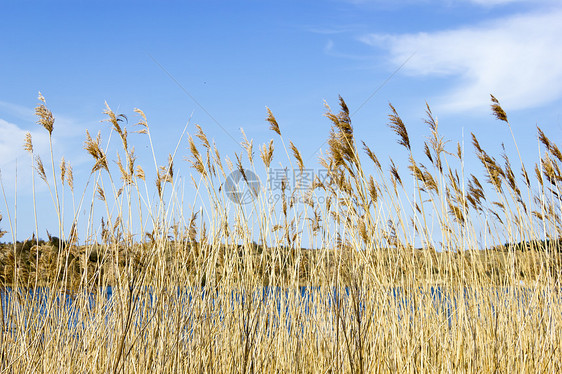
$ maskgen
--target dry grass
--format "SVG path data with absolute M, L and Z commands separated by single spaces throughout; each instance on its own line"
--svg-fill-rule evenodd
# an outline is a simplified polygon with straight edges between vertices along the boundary
M 535 166 L 534 181 L 520 159 L 521 178 L 506 155 L 502 164 L 487 153 L 473 134 L 474 150 L 484 169 L 486 182 L 474 175 L 464 178 L 464 156 L 459 145 L 450 153 L 428 106 L 426 120 L 430 133 L 424 145 L 413 144 L 396 108 L 390 106 L 389 124 L 408 155 L 410 175 L 402 174 L 392 158 L 387 170 L 367 144 L 362 142 L 365 158 L 356 145 L 348 107 L 341 98 L 340 113 L 326 112 L 332 125 L 326 154 L 319 159 L 327 178 L 316 178 L 308 190 L 293 190 L 287 180 L 279 180 L 279 201 L 272 201 L 264 191 L 248 205 L 236 205 L 229 201 L 224 186 L 228 173 L 238 169 L 247 182 L 248 170 L 263 176 L 275 160 L 275 139 L 260 147 L 260 158 L 254 158 L 253 142 L 244 135 L 243 152 L 230 159 L 222 155 L 200 126 L 188 140 L 187 159 L 196 174 L 191 177 L 205 209 L 186 212 L 181 183 L 176 171 L 178 149 L 171 152 L 165 165 L 157 164 L 146 115 L 139 110 L 138 132 L 147 138 L 153 153 L 154 166 L 139 165 L 129 138 L 127 118 L 105 107 L 112 134 L 117 134 L 121 147 L 114 164 L 107 156 L 110 143 L 86 133 L 85 149 L 93 159 L 89 188 L 75 195 L 72 168 L 64 158 L 57 168 L 52 151 L 50 168 L 34 153 L 31 135 L 23 143 L 41 180 L 49 186 L 60 229 L 57 237 L 41 243 L 35 236 L 26 243 L 5 244 L 0 252 L 2 296 L 0 347 L 0 372 L 323 372 L 561 372 L 562 312 L 560 289 L 561 249 L 560 185 L 562 156 L 558 148 L 539 128 L 539 139 L 545 150 Z M 288 153 L 279 124 L 268 108 L 266 122 L 281 141 L 292 172 L 302 173 L 308 167 L 293 141 Z M 51 136 L 57 127 L 42 95 L 37 120 Z M 492 96 L 493 115 L 509 125 L 506 113 Z M 421 145 L 427 160 L 416 160 L 411 149 Z M 477 238 L 485 231 L 487 251 L 479 250 Z M 90 206 L 88 222 L 80 222 L 78 213 Z M 69 220 L 65 201 L 71 198 L 74 211 Z M 78 232 L 85 238 L 78 245 Z

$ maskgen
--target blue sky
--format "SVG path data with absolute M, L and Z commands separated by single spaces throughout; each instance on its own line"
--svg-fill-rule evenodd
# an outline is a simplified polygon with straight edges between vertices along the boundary
M 199 124 L 227 156 L 240 151 L 241 127 L 257 145 L 275 137 L 265 121 L 267 105 L 274 112 L 284 136 L 297 144 L 308 167 L 317 167 L 317 151 L 329 134 L 330 123 L 324 116 L 324 99 L 336 112 L 338 94 L 344 98 L 351 110 L 357 139 L 364 140 L 383 161 L 390 156 L 402 162 L 407 159 L 387 124 L 388 102 L 394 105 L 408 127 L 415 152 L 421 152 L 427 129 L 423 122 L 426 100 L 438 118 L 441 132 L 454 144 L 465 137 L 467 154 L 472 154 L 469 135 L 474 131 L 487 151 L 498 158 L 503 141 L 509 154 L 515 150 L 508 129 L 490 115 L 489 94 L 494 94 L 507 112 L 528 169 L 538 160 L 537 124 L 556 142 L 561 138 L 562 70 L 562 7 L 557 1 L 495 0 L 390 1 L 368 0 L 294 1 L 56 1 L 0 1 L 0 170 L 13 221 L 16 198 L 14 193 L 17 169 L 18 239 L 26 238 L 33 230 L 32 215 L 30 161 L 22 146 L 26 131 L 32 133 L 37 153 L 48 159 L 48 138 L 33 116 L 39 90 L 55 116 L 55 158 L 65 157 L 73 166 L 78 184 L 87 178 L 93 162 L 82 149 L 86 128 L 107 138 L 109 126 L 101 123 L 105 101 L 115 112 L 126 114 L 135 123 L 134 107 L 145 111 L 155 141 L 158 163 L 163 165 L 189 119 L 188 132 L 195 133 L 194 123 Z M 55 233 L 47 190 L 38 181 L 39 213 L 45 227 Z M 150 159 L 145 138 L 138 135 L 132 140 L 141 161 Z M 473 157 L 466 160 L 467 170 L 481 175 L 482 168 Z M 179 159 L 176 166 L 187 179 L 191 171 L 188 163 Z M 6 205 L 1 203 L 0 210 L 4 217 L 0 227 L 9 231 Z M 180 159 L 188 155 L 186 141 L 180 144 Z M 403 174 L 407 172 L 404 164 L 398 164 Z

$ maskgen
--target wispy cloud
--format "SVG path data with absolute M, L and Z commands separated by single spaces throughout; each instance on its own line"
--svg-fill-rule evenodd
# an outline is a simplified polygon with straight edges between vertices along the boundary
M 3 112 L 8 113 L 17 118 L 26 121 L 35 121 L 34 109 L 19 105 L 3 101 L 0 101 L 0 109 Z
M 389 58 L 393 65 L 399 64 L 415 50 L 415 55 L 403 70 L 413 76 L 444 76 L 453 78 L 451 85 L 442 96 L 435 101 L 443 109 L 454 111 L 465 110 L 486 106 L 491 92 L 512 110 L 540 106 L 561 98 L 562 94 L 562 43 L 560 37 L 562 33 L 562 10 L 558 9 L 547 13 L 518 15 L 471 27 L 437 32 L 395 35 L 389 34 L 371 34 L 361 37 L 362 41 L 370 45 L 387 50 Z
M 28 181 L 32 163 L 31 156 L 25 151 L 23 147 L 25 135 L 27 131 L 15 124 L 0 119 L 0 168 L 2 175 L 2 180 L 6 188 L 13 185 L 16 180 L 16 171 L 18 175 L 19 182 L 25 185 Z M 36 131 L 30 131 L 33 141 L 34 151 L 38 154 L 44 154 L 48 152 L 49 143 L 48 136 L 45 132 L 38 128 Z
M 513 3 L 530 2 L 530 0 L 464 0 L 481 6 L 483 6 L 488 7 L 500 5 L 504 5 Z
M 30 133 L 32 138 L 34 154 L 42 157 L 46 167 L 50 167 L 49 156 L 49 139 L 47 131 L 36 122 L 35 109 L 6 102 L 0 101 L 0 109 L 4 115 L 10 115 L 11 121 L 0 118 L 0 168 L 2 181 L 7 189 L 15 185 L 17 174 L 18 191 L 25 193 L 31 191 L 31 171 L 32 163 L 31 156 L 23 148 L 26 132 Z M 78 166 L 88 161 L 87 155 L 82 150 L 82 146 L 86 125 L 67 116 L 54 113 L 55 121 L 53 136 L 53 143 L 55 163 L 64 155 L 67 161 L 71 161 L 73 166 Z M 91 130 L 99 126 L 89 126 Z
M 442 0 L 438 1 L 430 0 L 396 0 L 392 2 L 388 2 L 387 0 L 345 0 L 346 2 L 358 5 L 374 5 L 387 7 L 392 6 L 392 7 L 423 3 L 436 5 L 434 4 L 439 3 L 450 5 L 471 3 L 478 6 L 489 7 L 505 5 L 515 3 L 543 3 L 554 2 L 554 0 Z

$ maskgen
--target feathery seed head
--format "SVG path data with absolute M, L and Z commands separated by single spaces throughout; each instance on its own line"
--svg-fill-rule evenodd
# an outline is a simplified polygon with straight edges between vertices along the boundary
M 144 171 L 140 165 L 137 165 L 136 170 L 136 177 L 144 181 L 145 181 L 145 175 Z
M 142 119 L 142 120 L 136 124 L 144 127 L 148 127 L 147 122 L 147 121 L 146 117 L 144 113 L 141 109 L 136 108 L 135 107 L 134 112 L 140 115 Z
M 200 140 L 205 148 L 210 149 L 210 144 L 206 135 L 203 131 L 200 125 L 196 124 L 195 125 L 198 131 L 196 135 L 195 136 L 200 139 Z
M 264 143 L 260 149 L 260 155 L 264 164 L 267 168 L 269 168 L 272 160 L 274 150 L 274 146 L 273 139 L 271 139 L 268 146 L 267 147 Z
M 106 197 L 105 198 L 105 193 L 102 187 L 98 183 L 96 190 L 98 198 L 102 201 L 105 201 Z
M 508 123 L 506 112 L 504 111 L 500 105 L 498 100 L 492 95 L 490 95 L 493 103 L 491 106 L 493 113 L 493 114 L 497 119 L 505 122 Z
M 74 191 L 74 186 L 73 181 L 74 183 L 73 171 L 72 166 L 67 161 L 67 168 L 66 179 L 67 183 L 71 190 L 72 191 Z
M 290 145 L 290 149 L 291 149 L 296 160 L 297 160 L 298 166 L 301 172 L 303 171 L 304 167 L 303 159 L 302 158 L 297 148 L 291 140 Z
M 86 134 L 87 138 L 84 145 L 84 149 L 94 158 L 95 162 L 91 172 L 92 173 L 99 170 L 104 169 L 109 173 L 109 171 L 106 156 L 100 146 L 101 142 L 101 136 L 99 131 L 95 140 L 91 137 L 87 129 Z
M 67 167 L 63 156 L 60 163 L 60 176 L 62 185 L 64 185 L 66 179 L 65 179 Z
M 433 162 L 433 157 L 432 157 L 430 149 L 427 143 L 425 141 L 424 144 L 424 153 L 428 159 L 429 159 L 432 164 Z
M 377 157 L 376 156 L 366 144 L 363 140 L 362 142 L 364 150 L 368 156 L 372 161 L 378 169 L 381 169 L 381 165 Z
M 267 107 L 266 107 L 268 114 L 267 119 L 266 119 L 270 124 L 270 129 L 277 133 L 277 134 L 281 136 L 279 126 L 273 114 L 269 108 Z
M 402 185 L 401 177 L 399 176 L 397 168 L 392 159 L 390 159 L 391 164 L 390 169 L 391 176 L 393 181 L 397 182 L 398 184 Z
M 40 157 L 39 155 L 35 156 L 36 166 L 36 170 L 43 181 L 48 184 L 48 182 L 45 171 L 44 166 Z
M 33 154 L 33 150 L 32 137 L 30 132 L 26 132 L 25 136 L 24 149 L 25 150 L 32 154 Z
M 376 185 L 372 176 L 370 176 L 368 182 L 368 187 L 369 195 L 371 199 L 372 203 L 376 203 L 378 199 L 378 190 Z
M 253 149 L 253 139 L 249 141 L 243 129 L 241 129 L 241 131 L 244 137 L 243 141 L 241 142 L 241 146 L 246 150 L 248 158 L 248 159 L 252 165 L 253 163 L 254 152 Z
M 410 142 L 407 130 L 402 120 L 399 116 L 395 108 L 389 102 L 389 107 L 391 108 L 392 114 L 389 115 L 389 122 L 390 120 L 389 126 L 399 137 L 398 143 L 403 146 L 410 150 L 411 150 Z
M 39 99 L 42 103 L 35 108 L 35 113 L 38 118 L 37 123 L 41 125 L 48 131 L 49 135 L 52 135 L 53 130 L 54 126 L 54 117 L 51 111 L 46 107 L 46 103 L 44 97 L 39 92 Z

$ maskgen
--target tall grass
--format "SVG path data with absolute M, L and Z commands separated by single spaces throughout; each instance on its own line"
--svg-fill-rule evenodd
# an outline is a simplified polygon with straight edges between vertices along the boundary
M 271 172 L 279 141 L 289 164 L 288 176 L 309 170 L 293 141 L 286 147 L 281 128 L 270 109 L 266 118 L 275 137 L 255 154 L 253 142 L 244 137 L 240 153 L 225 157 L 199 126 L 187 138 L 186 160 L 192 168 L 195 196 L 186 197 L 203 205 L 188 211 L 183 182 L 176 172 L 182 138 L 164 165 L 158 165 L 146 116 L 138 109 L 139 123 L 130 127 L 127 117 L 105 109 L 110 131 L 108 139 L 86 133 L 85 150 L 92 158 L 91 174 L 82 192 L 75 192 L 72 168 L 64 158 L 57 167 L 51 147 L 51 175 L 33 148 L 31 135 L 24 140 L 38 176 L 48 187 L 57 215 L 59 234 L 45 242 L 35 236 L 25 243 L 4 244 L 1 253 L 2 318 L 0 340 L 0 372 L 324 372 L 561 372 L 562 309 L 560 291 L 560 263 L 562 154 L 556 145 L 538 128 L 542 154 L 530 174 L 520 158 L 514 165 L 505 154 L 502 164 L 483 149 L 474 134 L 472 144 L 485 174 L 485 180 L 465 171 L 462 146 L 449 150 L 428 105 L 426 122 L 430 133 L 422 145 L 413 143 L 397 109 L 390 105 L 389 124 L 408 158 L 408 174 L 401 174 L 392 158 L 386 167 L 365 142 L 358 148 L 347 104 L 340 98 L 338 114 L 327 107 L 326 116 L 331 125 L 326 151 L 318 160 L 323 172 L 309 185 L 292 185 L 288 178 L 278 180 L 278 199 L 272 199 L 265 185 L 249 204 L 234 204 L 226 190 L 228 174 L 238 171 L 249 185 L 250 172 L 263 176 Z M 133 128 L 148 139 L 155 165 L 148 168 L 139 165 L 128 135 Z M 37 110 L 38 122 L 51 136 L 57 126 L 42 96 Z M 506 114 L 495 97 L 491 97 L 494 116 L 509 125 Z M 107 155 L 116 138 L 121 147 L 115 158 Z M 71 194 L 73 212 L 69 224 L 65 204 Z M 415 160 L 413 147 L 423 147 L 424 160 Z M 479 250 L 480 233 L 487 232 L 486 250 Z M 89 210 L 85 223 L 78 213 Z

